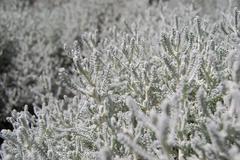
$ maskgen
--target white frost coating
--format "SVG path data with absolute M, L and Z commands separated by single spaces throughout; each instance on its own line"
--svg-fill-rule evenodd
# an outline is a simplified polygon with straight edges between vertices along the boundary
M 58 1 L 59 5 L 49 1 L 36 1 L 33 7 L 28 8 L 20 5 L 24 1 L 10 0 L 2 0 L 0 7 L 0 40 L 0 71 L 2 70 L 2 58 L 9 54 L 15 45 L 17 55 L 11 58 L 11 65 L 3 69 L 4 73 L 0 72 L 0 104 L 7 105 L 6 114 L 11 107 L 17 108 L 29 104 L 21 111 L 12 110 L 11 118 L 6 119 L 13 124 L 13 130 L 2 130 L 0 135 L 4 140 L 0 152 L 2 159 L 51 160 L 158 160 L 214 160 L 224 160 L 228 159 L 237 160 L 240 154 L 240 133 L 239 126 L 240 104 L 239 63 L 238 59 L 240 51 L 239 44 L 240 40 L 239 11 L 230 9 L 224 10 L 220 8 L 214 10 L 215 17 L 208 14 L 203 17 L 201 12 L 212 6 L 207 0 L 196 1 L 192 6 L 181 5 L 175 10 L 169 9 L 163 0 L 158 6 L 156 0 L 151 4 L 150 0 L 133 0 L 127 1 L 105 0 L 82 0 Z M 2 4 L 11 2 L 12 6 L 4 8 Z M 29 112 L 33 103 L 34 116 Z M 14 40 L 15 44 L 9 44 L 8 40 Z M 44 10 L 40 14 L 36 8 Z M 201 10 L 200 5 L 207 8 Z

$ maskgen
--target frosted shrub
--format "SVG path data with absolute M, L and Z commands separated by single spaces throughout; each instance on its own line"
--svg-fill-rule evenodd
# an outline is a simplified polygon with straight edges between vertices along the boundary
M 239 145 L 240 136 L 239 123 L 240 102 L 239 81 L 239 28 L 238 21 L 239 17 L 237 9 L 232 13 L 223 13 L 223 17 L 218 17 L 219 21 L 213 21 L 210 17 L 200 18 L 197 11 L 190 8 L 180 8 L 177 16 L 164 7 L 151 6 L 136 16 L 137 20 L 130 24 L 127 20 L 118 22 L 119 26 L 117 25 L 101 30 L 100 36 L 98 30 L 82 34 L 80 38 L 71 45 L 67 44 L 64 47 L 65 53 L 73 63 L 69 68 L 59 67 L 58 75 L 61 80 L 61 87 L 67 87 L 75 97 L 65 95 L 62 100 L 50 93 L 41 95 L 41 108 L 38 103 L 34 104 L 34 115 L 30 114 L 26 105 L 23 112 L 12 111 L 12 115 L 7 120 L 13 124 L 14 130 L 2 130 L 0 136 L 5 139 L 1 149 L 2 159 L 71 159 L 75 160 L 80 159 L 121 160 L 125 159 L 174 160 L 229 159 L 236 160 L 240 156 Z M 42 85 L 49 87 L 49 81 L 44 81 Z M 187 14 L 192 16 L 184 18 Z
M 51 0 L 37 1 L 25 0 L 21 1 L 15 0 L 2 0 L 0 7 L 0 34 L 1 38 L 0 43 L 0 50 L 1 54 L 0 59 L 0 87 L 1 93 L 0 97 L 3 104 L 1 113 L 1 121 L 4 121 L 9 112 L 14 108 L 20 111 L 26 103 L 31 107 L 33 102 L 40 104 L 42 103 L 40 98 L 42 94 L 53 93 L 54 97 L 62 98 L 64 94 L 71 96 L 72 94 L 67 87 L 61 87 L 61 81 L 57 78 L 58 72 L 58 68 L 64 67 L 67 71 L 72 64 L 71 60 L 64 55 L 63 43 L 71 44 L 75 40 L 81 41 L 82 32 L 89 31 L 93 32 L 96 31 L 99 40 L 104 31 L 117 22 L 122 20 L 123 13 L 128 14 L 123 11 L 116 9 L 125 7 L 126 3 L 115 2 L 111 0 L 106 1 L 103 3 L 93 0 L 87 2 L 82 0 L 58 1 L 56 2 Z M 138 12 L 135 10 L 131 10 L 132 14 Z

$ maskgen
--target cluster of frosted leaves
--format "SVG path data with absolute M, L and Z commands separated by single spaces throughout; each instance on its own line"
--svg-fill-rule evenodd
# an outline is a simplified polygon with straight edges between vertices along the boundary
M 2 0 L 0 8 L 0 30 L 1 38 L 0 43 L 1 61 L 5 51 L 11 62 L 3 62 L 8 64 L 8 68 L 1 64 L 0 69 L 5 67 L 5 72 L 1 73 L 0 80 L 1 97 L 4 108 L 1 112 L 1 121 L 5 119 L 11 109 L 14 108 L 21 110 L 22 106 L 36 102 L 41 103 L 39 96 L 41 94 L 53 93 L 54 96 L 61 97 L 65 94 L 70 95 L 69 89 L 61 87 L 61 83 L 57 78 L 57 68 L 64 67 L 67 69 L 71 64 L 71 60 L 66 57 L 63 53 L 63 43 L 73 43 L 74 40 L 81 39 L 82 32 L 87 31 L 93 31 L 97 30 L 98 40 L 101 36 L 101 34 L 111 26 L 126 17 L 121 13 L 128 14 L 126 6 L 130 6 L 129 4 L 112 0 L 108 0 L 103 3 L 93 0 L 87 2 L 80 0 L 62 0 L 57 2 L 50 0 L 40 1 L 36 1 L 29 7 L 27 1 L 8 0 Z M 138 11 L 134 8 L 129 15 L 133 14 Z M 140 2 L 139 5 L 144 6 Z M 117 8 L 125 8 L 126 9 L 119 9 Z M 13 54 L 8 52 L 14 52 Z
M 1 135 L 5 140 L 2 149 L 2 157 L 6 159 L 62 159 L 101 159 L 105 160 L 114 159 L 180 159 L 232 159 L 236 160 L 239 155 L 239 95 L 239 72 L 240 68 L 238 50 L 238 12 L 235 10 L 235 17 L 228 15 L 228 21 L 222 20 L 215 22 L 194 17 L 184 22 L 179 17 L 172 15 L 153 20 L 149 19 L 150 24 L 143 21 L 151 15 L 155 8 L 150 8 L 144 17 L 139 17 L 139 21 L 130 26 L 126 21 L 121 29 L 116 26 L 105 32 L 105 37 L 99 40 L 96 32 L 83 35 L 80 41 L 76 41 L 72 47 L 65 46 L 65 53 L 73 59 L 72 76 L 63 67 L 58 71 L 65 85 L 69 87 L 76 96 L 72 99 L 65 96 L 64 100 L 59 100 L 47 95 L 41 109 L 35 106 L 35 116 L 30 115 L 27 110 L 19 113 L 12 111 L 12 117 L 8 119 L 14 126 L 14 131 L 2 130 Z
M 96 129 L 89 119 L 91 115 L 91 110 L 88 109 L 91 103 L 82 98 L 76 97 L 73 99 L 65 99 L 61 101 L 54 99 L 50 94 L 48 104 L 43 104 L 41 109 L 37 106 L 34 107 L 35 115 L 31 115 L 27 110 L 27 106 L 26 105 L 25 110 L 19 113 L 15 111 L 12 112 L 12 117 L 7 119 L 13 124 L 14 130 L 13 132 L 6 130 L 1 131 L 1 137 L 8 139 L 2 146 L 3 159 L 52 159 L 50 160 L 59 159 L 76 159 L 85 158 L 90 159 L 97 147 L 94 144 L 97 138 L 94 131 Z

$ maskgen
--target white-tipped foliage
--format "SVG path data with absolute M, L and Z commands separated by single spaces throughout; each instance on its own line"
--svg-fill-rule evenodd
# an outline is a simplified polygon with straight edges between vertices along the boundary
M 152 6 L 148 7 L 140 2 L 138 8 L 133 15 L 128 12 L 131 16 L 127 17 L 125 12 L 121 14 L 126 19 L 115 23 L 120 24 L 99 31 L 82 34 L 80 40 L 74 42 L 73 46 L 65 45 L 65 52 L 72 62 L 72 66 L 65 69 L 59 67 L 59 75 L 61 79 L 61 86 L 67 88 L 71 91 L 71 95 L 65 95 L 62 100 L 51 94 L 41 95 L 42 101 L 41 107 L 34 105 L 34 115 L 29 114 L 27 106 L 23 112 L 12 111 L 12 117 L 7 119 L 13 124 L 14 130 L 2 130 L 0 136 L 5 139 L 1 149 L 1 155 L 3 159 L 70 160 L 90 159 L 109 160 L 175 160 L 212 160 L 216 159 L 223 160 L 237 160 L 240 154 L 240 122 L 239 59 L 234 59 L 239 56 L 239 42 L 237 16 L 227 12 L 217 19 L 197 16 L 198 11 L 191 8 L 181 8 L 174 13 L 164 6 Z M 51 88 L 52 81 L 47 77 L 42 77 L 46 89 Z M 104 15 L 105 23 L 112 24 L 110 15 Z M 100 1 L 96 4 L 101 5 Z

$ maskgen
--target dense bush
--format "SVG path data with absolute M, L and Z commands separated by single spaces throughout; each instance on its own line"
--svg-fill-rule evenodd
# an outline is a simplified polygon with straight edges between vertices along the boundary
M 61 86 L 61 82 L 57 78 L 58 68 L 63 67 L 67 69 L 71 66 L 71 60 L 66 57 L 63 51 L 63 47 L 65 43 L 70 44 L 75 40 L 82 41 L 83 33 L 87 31 L 96 32 L 99 39 L 103 31 L 114 24 L 121 19 L 121 15 L 126 13 L 123 11 L 115 11 L 116 6 L 126 6 L 126 4 L 118 3 L 114 3 L 110 0 L 103 3 L 93 0 L 87 2 L 79 0 L 65 1 L 53 1 L 49 0 L 41 1 L 36 1 L 30 5 L 27 1 L 9 0 L 3 0 L 0 7 L 1 17 L 0 32 L 1 36 L 0 47 L 1 54 L 0 61 L 0 80 L 1 100 L 3 104 L 1 115 L 1 121 L 5 119 L 11 109 L 15 108 L 20 112 L 25 104 L 31 105 L 34 102 L 40 104 L 39 100 L 42 94 L 53 93 L 55 97 L 62 98 L 64 94 L 71 95 L 68 89 Z M 42 85 L 43 81 L 48 81 L 48 86 Z
M 239 11 L 228 6 L 223 13 L 216 8 L 215 14 L 209 16 L 199 12 L 197 6 L 180 6 L 172 11 L 161 2 L 152 4 L 148 7 L 149 1 L 131 1 L 125 2 L 109 0 L 103 3 L 96 1 L 83 2 L 78 0 L 62 2 L 58 5 L 37 2 L 31 6 L 25 5 L 19 8 L 1 9 L 3 18 L 1 32 L 3 39 L 0 44 L 2 52 L 0 61 L 8 62 L 8 69 L 2 66 L 0 82 L 2 102 L 10 111 L 12 107 L 21 107 L 26 104 L 24 111 L 13 110 L 8 120 L 13 126 L 13 131 L 7 130 L 2 130 L 0 135 L 4 140 L 1 150 L 1 157 L 6 160 L 17 159 L 100 159 L 105 160 L 132 159 L 136 160 L 145 159 L 212 160 L 216 159 L 225 160 L 237 160 L 240 155 L 240 119 L 239 82 L 240 84 Z M 28 111 L 33 105 L 34 115 Z M 48 6 L 40 13 L 39 9 L 46 5 Z

